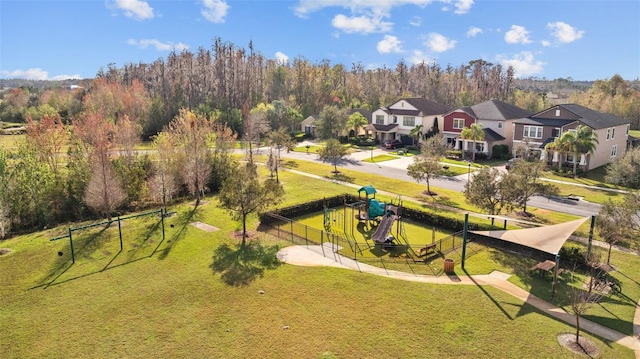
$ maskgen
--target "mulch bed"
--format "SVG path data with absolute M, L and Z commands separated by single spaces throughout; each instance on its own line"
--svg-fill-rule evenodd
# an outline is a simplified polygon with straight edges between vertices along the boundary
M 580 335 L 579 343 L 576 342 L 576 338 L 575 334 L 570 334 L 566 333 L 564 334 L 560 334 L 557 338 L 559 343 L 566 348 L 577 354 L 581 354 L 586 355 L 593 358 L 599 356 L 600 352 L 600 348 L 596 344 L 590 340 Z

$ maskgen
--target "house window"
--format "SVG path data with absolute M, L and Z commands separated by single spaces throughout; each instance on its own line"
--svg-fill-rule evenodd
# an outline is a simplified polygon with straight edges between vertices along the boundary
M 541 139 L 542 137 L 543 131 L 543 127 L 539 126 L 524 126 L 523 135 L 524 138 L 530 138 Z
M 393 122 L 394 124 L 397 123 L 397 116 L 394 116 L 393 118 Z
M 552 131 L 552 137 L 554 138 L 558 138 L 560 134 L 560 128 L 554 128 Z
M 464 119 L 456 118 L 454 118 L 453 121 L 453 128 L 456 129 L 460 129 L 460 130 L 464 128 Z
M 613 129 L 609 128 L 607 130 L 606 140 L 610 140 L 612 138 L 611 135 L 611 130 Z
M 561 112 L 560 109 L 556 109 L 555 114 L 556 117 L 559 117 Z
M 384 115 L 376 115 L 376 121 L 375 123 L 379 125 L 383 125 L 384 123 Z
M 497 128 L 500 129 L 504 128 L 503 127 L 503 122 L 498 122 L 497 124 Z
M 616 157 L 617 153 L 617 145 L 613 145 L 611 151 L 611 157 Z
M 611 128 L 611 139 L 614 139 L 615 135 L 615 128 Z
M 411 116 L 404 116 L 403 119 L 403 126 L 415 127 L 415 117 Z

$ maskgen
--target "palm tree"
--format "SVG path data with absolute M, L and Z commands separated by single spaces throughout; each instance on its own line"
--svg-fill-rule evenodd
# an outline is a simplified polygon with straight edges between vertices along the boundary
M 596 146 L 599 142 L 596 134 L 591 127 L 580 125 L 576 128 L 575 139 L 574 154 L 573 173 L 574 177 L 577 172 L 577 158 L 579 152 L 582 156 L 586 156 L 588 154 L 592 154 L 595 150 Z
M 354 137 L 357 137 L 359 133 L 360 129 L 368 124 L 368 120 L 361 114 L 359 112 L 355 112 L 351 115 L 350 115 L 346 123 L 346 129 L 349 130 L 353 129 L 354 131 Z
M 472 161 L 475 161 L 476 149 L 476 142 L 484 140 L 484 136 L 485 134 L 481 125 L 477 123 L 473 123 L 470 127 L 466 127 L 461 131 L 460 137 L 464 139 L 469 139 L 473 141 Z
M 422 134 L 423 125 L 418 125 L 411 130 L 409 134 L 412 137 L 413 141 L 412 145 L 415 145 L 415 140 L 420 138 Z
M 574 152 L 574 147 L 576 142 L 575 139 L 575 134 L 571 131 L 569 131 L 564 133 L 553 142 L 553 146 L 559 154 L 558 163 L 558 170 L 561 170 L 562 166 L 562 155 L 570 152 Z

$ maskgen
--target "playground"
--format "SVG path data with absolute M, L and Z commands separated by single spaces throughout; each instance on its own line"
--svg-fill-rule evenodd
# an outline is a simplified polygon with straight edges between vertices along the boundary
M 407 270 L 407 264 L 411 267 L 411 271 L 418 273 L 436 275 L 442 274 L 444 269 L 444 259 L 449 258 L 457 262 L 461 259 L 463 240 L 462 231 L 455 232 L 432 226 L 407 218 L 403 213 L 404 209 L 401 195 L 391 199 L 376 198 L 376 189 L 370 185 L 358 189 L 358 197 L 351 201 L 347 200 L 339 206 L 324 206 L 322 212 L 316 212 L 292 218 L 291 231 L 318 244 L 330 243 L 341 254 L 365 263 L 380 265 L 386 268 Z M 471 242 L 467 246 L 467 257 L 481 250 L 482 246 Z

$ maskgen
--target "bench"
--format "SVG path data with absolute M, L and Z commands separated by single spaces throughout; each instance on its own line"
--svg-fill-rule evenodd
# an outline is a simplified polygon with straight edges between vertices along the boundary
M 436 243 L 432 243 L 430 244 L 429 244 L 419 250 L 419 256 L 422 256 L 426 254 L 435 253 L 436 247 Z

